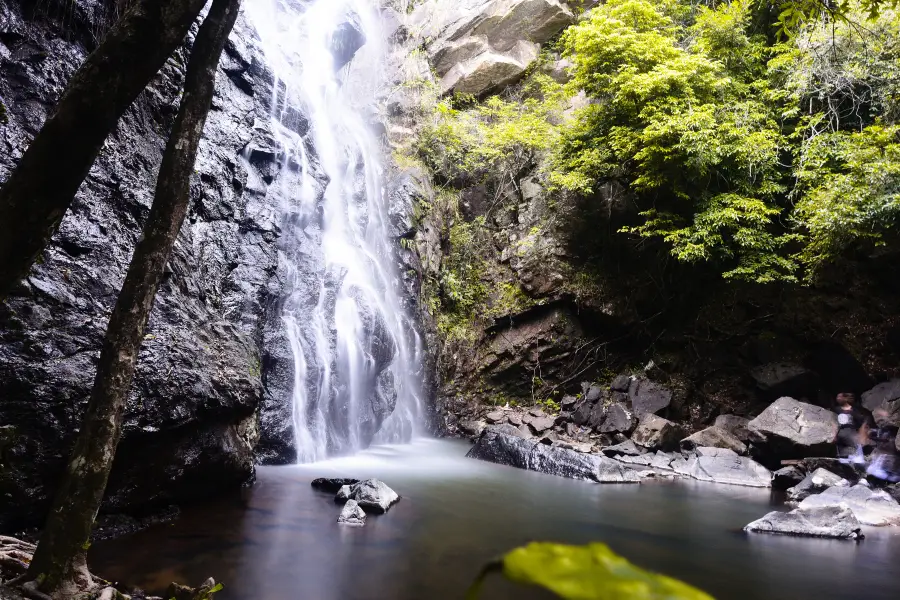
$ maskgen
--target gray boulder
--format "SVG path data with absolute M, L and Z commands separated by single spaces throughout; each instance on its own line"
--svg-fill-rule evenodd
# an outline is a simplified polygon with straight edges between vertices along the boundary
M 795 466 L 787 466 L 777 470 L 773 473 L 772 484 L 773 489 L 783 491 L 797 485 L 804 479 L 805 475 L 804 471 Z
M 692 450 L 698 447 L 710 447 L 727 448 L 739 454 L 745 454 L 747 450 L 746 445 L 740 440 L 726 430 L 716 426 L 711 426 L 681 440 L 680 445 L 683 450 Z
M 775 533 L 806 536 L 846 539 L 859 539 L 863 537 L 860 523 L 849 508 L 845 506 L 831 506 L 805 509 L 799 508 L 786 513 L 778 511 L 771 512 L 761 518 L 747 525 L 744 530 L 748 532 L 763 533 Z
M 730 450 L 719 448 L 701 448 L 697 449 L 700 455 L 690 459 L 684 464 L 676 464 L 673 460 L 673 468 L 680 473 L 698 480 L 719 483 L 752 487 L 770 487 L 772 476 L 770 471 L 748 457 L 742 457 Z
M 631 376 L 626 374 L 621 374 L 614 378 L 610 385 L 611 391 L 623 392 L 627 392 L 631 384 Z
M 900 504 L 884 490 L 873 490 L 862 484 L 858 484 L 852 487 L 831 487 L 819 494 L 809 496 L 801 502 L 798 507 L 803 509 L 823 507 L 831 507 L 843 505 L 847 506 L 861 523 L 874 526 L 900 525 Z
M 631 438 L 634 443 L 647 449 L 667 451 L 676 449 L 683 433 L 680 427 L 670 421 L 652 414 L 643 414 Z
M 637 474 L 619 462 L 603 456 L 581 453 L 556 446 L 551 446 L 505 434 L 488 428 L 482 435 L 466 456 L 472 458 L 547 474 L 601 483 L 630 483 L 639 481 Z
M 748 431 L 765 435 L 769 452 L 781 456 L 795 456 L 834 455 L 833 439 L 837 430 L 837 419 L 834 413 L 824 408 L 801 402 L 789 397 L 782 397 L 775 401 L 748 424 Z
M 801 482 L 787 490 L 787 497 L 789 501 L 798 502 L 814 494 L 818 494 L 832 487 L 850 487 L 850 482 L 843 478 L 825 469 L 820 468 L 815 471 L 807 475 Z
M 346 502 L 337 520 L 337 523 L 355 526 L 361 526 L 365 524 L 366 518 L 366 514 L 357 501 L 350 499 L 346 501 Z
M 887 425 L 900 426 L 900 380 L 895 379 L 877 385 L 862 395 L 862 405 L 867 409 L 875 413 L 874 417 L 878 426 Z
M 714 426 L 718 427 L 727 431 L 742 442 L 746 443 L 752 441 L 763 441 L 763 437 L 757 433 L 750 432 L 748 428 L 751 419 L 734 415 L 719 415 L 714 422 Z
M 632 409 L 636 417 L 640 418 L 646 414 L 656 414 L 668 407 L 672 399 L 672 392 L 667 388 L 646 378 L 633 378 L 630 383 L 628 394 Z
M 381 514 L 387 512 L 392 505 L 399 501 L 400 496 L 384 483 L 376 479 L 368 479 L 355 484 L 342 486 L 335 497 L 335 502 L 345 502 L 352 499 L 361 507 L 371 513 Z
M 615 445 L 602 449 L 602 453 L 610 457 L 617 457 L 623 455 L 634 456 L 642 454 L 646 451 L 638 446 L 630 439 Z
M 636 420 L 632 412 L 622 403 L 615 403 L 605 409 L 605 418 L 597 430 L 601 433 L 613 434 L 618 433 L 627 434 L 633 430 L 635 426 Z
M 762 365 L 751 369 L 750 374 L 756 384 L 757 389 L 768 399 L 790 396 L 811 399 L 817 397 L 818 387 L 818 379 L 816 374 L 802 366 L 792 363 L 781 362 Z
M 460 92 L 481 96 L 492 90 L 500 89 L 518 79 L 538 56 L 540 45 L 548 41 L 566 26 L 574 21 L 574 16 L 569 8 L 558 0 L 437 0 L 422 4 L 414 13 L 411 21 L 423 24 L 422 39 L 429 39 L 428 49 L 430 61 L 441 81 L 441 88 L 444 93 Z
M 485 416 L 485 420 L 490 424 L 495 424 L 500 423 L 506 420 L 506 416 L 504 412 L 499 410 L 488 412 Z

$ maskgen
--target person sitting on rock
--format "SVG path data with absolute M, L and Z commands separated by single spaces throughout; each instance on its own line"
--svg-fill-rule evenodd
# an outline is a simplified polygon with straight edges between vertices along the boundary
M 897 451 L 896 441 L 898 434 L 898 426 L 891 422 L 889 413 L 885 408 L 881 407 L 874 411 L 873 416 L 877 425 L 868 435 L 875 445 L 871 463 L 867 469 L 868 474 L 878 479 L 893 483 L 900 481 L 900 458 Z
M 835 441 L 839 458 L 848 458 L 852 462 L 864 463 L 864 448 L 871 445 L 869 438 L 869 431 L 874 428 L 875 423 L 871 413 L 855 404 L 855 394 L 847 392 L 837 394 L 837 411 L 838 429 Z

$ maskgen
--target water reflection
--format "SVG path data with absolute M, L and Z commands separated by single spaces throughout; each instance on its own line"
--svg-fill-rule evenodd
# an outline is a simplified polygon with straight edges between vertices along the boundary
M 896 599 L 900 586 L 895 568 L 900 556 L 900 536 L 888 530 L 869 530 L 863 543 L 742 534 L 739 528 L 771 509 L 768 491 L 693 482 L 656 482 L 637 485 L 594 485 L 464 459 L 465 443 L 427 440 L 407 446 L 381 447 L 357 456 L 305 466 L 260 468 L 258 483 L 243 497 L 226 498 L 211 506 L 186 511 L 178 523 L 95 546 L 91 558 L 101 575 L 123 578 L 151 590 L 160 590 L 172 579 L 198 582 L 211 575 L 227 583 L 222 598 L 346 600 L 383 599 L 459 599 L 483 563 L 510 548 L 536 539 L 576 543 L 602 541 L 642 566 L 681 578 L 723 599 L 828 598 Z M 342 528 L 335 522 L 339 509 L 328 495 L 311 490 L 309 480 L 322 476 L 378 476 L 404 497 L 385 517 L 371 517 L 364 528 Z M 526 592 L 494 580 L 483 597 L 493 599 L 548 598 L 546 594 Z

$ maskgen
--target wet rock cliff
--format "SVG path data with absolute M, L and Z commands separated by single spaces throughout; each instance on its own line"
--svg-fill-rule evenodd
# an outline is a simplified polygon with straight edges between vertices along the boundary
M 277 335 L 281 280 L 278 275 L 279 197 L 267 191 L 277 161 L 267 126 L 272 79 L 254 45 L 254 33 L 241 16 L 218 69 L 217 88 L 191 186 L 192 208 L 176 245 L 152 313 L 128 405 L 123 435 L 103 511 L 138 511 L 213 494 L 253 479 L 255 448 L 260 437 L 259 412 L 266 396 L 284 394 L 285 376 L 268 377 L 279 361 L 266 355 L 267 339 Z M 75 435 L 90 391 L 105 325 L 149 209 L 165 138 L 176 113 L 190 40 L 172 57 L 119 123 L 79 192 L 54 239 L 28 277 L 0 307 L 0 529 L 40 520 Z M 0 180 L 4 179 L 42 123 L 71 74 L 96 43 L 114 16 L 114 3 L 98 0 L 40 3 L 27 0 L 1 0 L 0 5 Z

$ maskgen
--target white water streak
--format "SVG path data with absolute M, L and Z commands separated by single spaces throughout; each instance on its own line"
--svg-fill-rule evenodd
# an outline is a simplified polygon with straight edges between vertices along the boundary
M 301 184 L 284 182 L 285 212 L 296 231 L 283 231 L 286 242 L 282 257 L 291 288 L 282 317 L 294 358 L 293 420 L 299 463 L 320 460 L 330 455 L 357 451 L 371 443 L 409 441 L 420 419 L 421 343 L 402 308 L 388 227 L 383 174 L 383 149 L 366 118 L 383 83 L 383 65 L 388 48 L 381 17 L 374 0 L 321 0 L 282 2 L 275 0 L 251 0 L 244 10 L 260 36 L 263 53 L 275 76 L 272 117 L 284 169 L 295 164 L 302 171 Z M 336 34 L 346 31 L 346 23 L 353 23 L 367 40 L 347 67 L 337 69 L 332 51 Z M 309 118 L 310 129 L 302 136 L 283 125 L 293 106 Z M 386 417 L 391 402 L 387 400 L 396 393 L 396 408 Z M 312 239 L 320 242 L 320 253 L 307 247 Z M 320 256 L 317 269 L 310 269 L 310 256 Z

